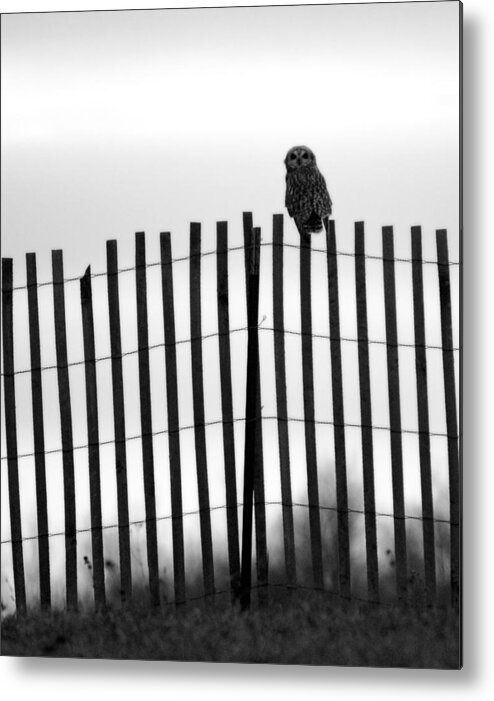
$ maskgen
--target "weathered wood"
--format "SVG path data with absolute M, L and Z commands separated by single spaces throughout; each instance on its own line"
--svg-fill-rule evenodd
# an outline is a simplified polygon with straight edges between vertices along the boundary
M 101 495 L 99 441 L 96 371 L 95 358 L 94 326 L 92 301 L 91 270 L 89 265 L 80 282 L 80 290 L 82 313 L 84 351 L 85 369 L 86 403 L 90 496 L 90 503 L 92 550 L 92 566 L 95 609 L 102 609 L 106 604 L 102 528 Z
M 369 600 L 379 601 L 379 580 L 377 550 L 374 468 L 373 438 L 372 421 L 372 402 L 371 398 L 368 331 L 365 249 L 364 222 L 355 222 L 355 270 L 358 350 L 361 426 L 361 443 L 362 447 L 364 502 L 366 543 L 367 581 Z
M 129 518 L 127 472 L 126 439 L 124 391 L 123 381 L 120 313 L 117 240 L 110 240 L 106 242 L 107 261 L 107 281 L 111 353 L 113 406 L 117 495 L 120 571 L 120 592 L 122 601 L 130 601 L 132 594 L 131 558 L 130 547 Z
M 165 347 L 166 382 L 170 475 L 174 576 L 175 604 L 180 605 L 185 602 L 186 593 L 184 542 L 180 442 L 179 431 L 178 385 L 176 347 L 172 257 L 170 235 L 167 231 L 160 234 L 162 291 Z
M 460 488 L 461 482 L 458 447 L 458 427 L 456 401 L 456 390 L 453 343 L 450 277 L 447 232 L 444 228 L 436 231 L 437 256 L 441 313 L 441 326 L 443 369 L 446 415 L 448 451 L 450 515 L 450 561 L 451 601 L 453 607 L 457 608 L 459 604 L 460 590 L 460 544 L 461 532 L 460 509 Z
M 320 514 L 315 427 L 312 338 L 311 279 L 311 240 L 309 235 L 300 238 L 300 276 L 302 368 L 306 458 L 310 536 L 313 580 L 315 589 L 323 589 L 324 583 L 322 553 L 322 542 Z
M 393 231 L 392 227 L 387 226 L 382 228 L 383 253 L 383 267 L 386 331 L 387 351 L 388 388 L 392 473 L 394 526 L 397 593 L 400 599 L 406 598 L 408 585 L 407 568 L 407 553 L 403 473 L 403 460 L 401 426 L 401 415 L 398 348 L 396 308 Z
M 190 315 L 191 349 L 195 444 L 197 477 L 199 502 L 204 591 L 206 596 L 212 596 L 215 592 L 215 583 L 208 479 L 206 445 L 205 420 L 203 376 L 201 308 L 201 227 L 199 223 L 191 223 L 190 230 Z
M 283 227 L 283 215 L 274 215 L 273 220 L 273 314 L 275 370 L 277 409 L 278 437 L 280 465 L 285 562 L 286 580 L 288 585 L 295 587 L 297 583 L 293 514 L 288 426 L 286 373 L 284 324 L 284 289 L 283 274 L 284 270 Z
M 65 554 L 66 607 L 71 610 L 78 610 L 77 555 L 76 511 L 72 419 L 72 414 L 67 349 L 63 257 L 63 250 L 52 250 L 52 265 L 54 316 L 58 389 L 61 427 L 64 497 Z
M 140 397 L 141 432 L 146 522 L 147 555 L 149 575 L 149 587 L 150 599 L 153 606 L 160 606 L 160 593 L 157 536 L 154 464 L 150 378 L 148 326 L 145 240 L 144 232 L 135 232 L 135 258 L 137 314 L 139 379 Z
M 434 605 L 436 597 L 436 580 L 434 518 L 431 466 L 430 433 L 428 401 L 427 359 L 426 346 L 423 277 L 421 226 L 413 226 L 411 230 L 412 270 L 414 314 L 415 358 L 419 438 L 419 445 L 421 480 L 422 514 L 425 588 L 426 592 L 426 601 L 428 605 Z
M 42 610 L 48 610 L 51 605 L 51 593 L 49 551 L 47 497 L 44 430 L 43 417 L 43 403 L 41 369 L 40 335 L 37 280 L 36 257 L 35 253 L 26 253 L 26 262 L 29 332 L 31 371 L 31 389 L 34 442 L 37 516 L 40 595 L 40 605 Z
M 339 572 L 339 589 L 342 596 L 349 597 L 351 593 L 350 550 L 348 512 L 348 497 L 343 390 L 340 326 L 338 276 L 335 229 L 334 221 L 325 219 L 326 234 L 328 278 L 329 320 L 334 431 L 336 492 L 338 520 L 338 550 Z M 371 575 L 372 594 L 369 590 L 369 598 L 376 600 L 375 584 L 377 580 L 377 555 L 375 564 L 372 560 L 373 550 L 371 550 Z M 369 547 L 372 543 L 366 543 L 369 562 Z
M 4 398 L 7 460 L 8 468 L 8 485 L 14 584 L 15 602 L 17 614 L 23 614 L 26 610 L 26 596 L 25 585 L 19 486 L 18 459 L 14 365 L 13 303 L 13 262 L 11 258 L 2 258 L 2 324 L 3 346 Z
M 245 428 L 244 459 L 243 517 L 242 542 L 241 583 L 240 599 L 242 610 L 250 608 L 251 592 L 252 541 L 252 502 L 254 491 L 257 468 L 256 461 L 257 457 L 256 444 L 257 428 L 256 424 L 261 420 L 257 413 L 257 389 L 259 372 L 258 315 L 259 293 L 259 272 L 258 245 L 260 234 L 259 229 L 253 228 L 251 238 L 248 266 L 248 294 L 247 298 L 248 328 Z
M 240 576 L 240 560 L 237 497 L 235 448 L 231 367 L 228 278 L 228 227 L 227 222 L 217 222 L 217 302 L 221 397 L 222 407 L 224 463 L 227 513 L 227 525 L 229 569 L 232 597 L 234 599 Z
M 256 562 L 258 597 L 259 604 L 263 607 L 268 605 L 268 581 L 269 575 L 267 545 L 264 476 L 263 445 L 263 436 L 261 400 L 261 384 L 260 373 L 258 373 L 257 383 L 256 416 L 261 418 L 256 423 L 256 433 L 255 442 L 256 457 L 255 461 L 256 471 L 254 482 L 254 503 L 256 550 Z M 246 211 L 243 215 L 244 257 L 246 276 L 246 299 L 248 299 L 249 271 L 252 248 L 256 249 L 256 257 L 260 262 L 260 228 L 257 235 L 254 235 L 252 213 Z

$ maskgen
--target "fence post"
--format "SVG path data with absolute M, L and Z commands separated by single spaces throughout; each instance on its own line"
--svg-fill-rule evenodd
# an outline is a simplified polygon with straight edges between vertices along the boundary
M 146 534 L 150 600 L 153 606 L 160 606 L 160 591 L 157 538 L 153 443 L 149 358 L 146 269 L 145 238 L 145 232 L 135 232 L 135 258 L 138 344 L 141 431 L 146 521 Z
M 252 233 L 249 257 L 247 306 L 248 312 L 248 338 L 247 361 L 246 394 L 244 468 L 243 511 L 241 582 L 240 598 L 242 610 L 250 609 L 251 589 L 252 545 L 252 500 L 254 491 L 255 475 L 258 468 L 256 464 L 256 438 L 257 434 L 256 425 L 261 419 L 257 414 L 257 389 L 259 377 L 258 313 L 259 295 L 259 250 L 260 232 L 259 228 L 253 228 Z
M 40 598 L 41 610 L 49 610 L 51 603 L 50 568 L 48 534 L 47 492 L 46 481 L 45 450 L 43 416 L 43 404 L 41 370 L 40 334 L 39 321 L 36 258 L 35 253 L 26 253 L 26 260 L 29 328 L 31 371 L 31 385 L 35 462 L 37 516 Z
M 101 609 L 106 605 L 103 550 L 101 500 L 99 441 L 97 395 L 93 311 L 92 303 L 91 270 L 89 265 L 80 282 L 80 290 L 82 313 L 85 368 L 86 398 L 90 494 L 91 530 L 92 543 L 93 573 L 93 582 L 95 602 L 95 609 Z
M 63 467 L 64 500 L 65 538 L 65 548 L 66 604 L 68 609 L 77 611 L 78 605 L 77 568 L 77 544 L 76 521 L 75 486 L 73 446 L 72 416 L 67 351 L 64 285 L 63 254 L 61 250 L 52 250 L 52 266 L 54 313 L 58 388 L 61 428 Z
M 260 372 L 257 376 L 256 399 L 256 410 L 255 415 L 260 418 L 256 423 L 255 446 L 256 456 L 255 460 L 256 470 L 254 478 L 254 505 L 256 549 L 256 561 L 258 596 L 258 601 L 261 607 L 268 605 L 268 573 L 269 569 L 267 547 L 265 501 L 264 474 L 263 451 L 263 435 L 261 397 L 261 387 Z M 246 299 L 248 299 L 249 273 L 250 267 L 250 253 L 254 246 L 260 248 L 260 228 L 257 237 L 254 233 L 252 218 L 252 213 L 246 212 L 243 215 L 244 255 L 246 288 Z M 260 267 L 260 257 L 258 252 L 258 258 Z
M 170 478 L 174 574 L 175 604 L 180 605 L 185 603 L 186 590 L 185 585 L 185 566 L 183 520 L 180 441 L 179 430 L 178 387 L 175 328 L 173 278 L 173 271 L 170 236 L 169 232 L 162 232 L 160 236 L 162 289 L 165 349 L 166 381 Z
M 232 602 L 235 598 L 240 576 L 240 562 L 238 516 L 236 478 L 235 441 L 233 419 L 233 406 L 231 368 L 228 275 L 228 229 L 227 222 L 217 222 L 217 302 L 219 350 L 223 431 L 223 439 L 227 518 L 229 568 Z
M 215 592 L 215 585 L 213 551 L 211 527 L 206 445 L 203 375 L 201 309 L 201 225 L 197 223 L 190 223 L 190 257 L 189 261 L 191 353 L 194 415 L 194 428 L 198 492 L 199 500 L 202 555 L 203 570 L 204 592 L 207 597 L 213 596 Z
M 395 549 L 397 593 L 400 599 L 406 599 L 408 586 L 407 575 L 407 551 L 404 498 L 402 442 L 401 427 L 401 405 L 399 379 L 399 365 L 398 350 L 394 261 L 393 228 L 385 225 L 382 229 L 383 255 L 383 266 L 386 330 L 387 352 L 388 387 L 392 473 Z
M 458 443 L 458 425 L 457 420 L 454 357 L 452 327 L 450 277 L 448 252 L 447 231 L 442 229 L 436 231 L 437 254 L 441 313 L 441 328 L 444 384 L 445 396 L 448 450 L 449 477 L 450 517 L 450 533 L 451 569 L 450 573 L 451 589 L 451 603 L 454 608 L 459 606 L 460 564 L 460 539 L 461 535 L 460 512 L 460 473 Z
M 370 376 L 367 307 L 366 276 L 365 243 L 364 222 L 355 222 L 355 271 L 357 319 L 358 354 L 360 397 L 361 431 L 365 521 L 367 564 L 367 577 L 368 595 L 371 600 L 379 600 L 379 580 L 377 548 L 375 494 L 372 417 L 372 405 L 370 383 Z
M 322 590 L 324 587 L 321 529 L 315 428 L 312 338 L 311 281 L 311 236 L 300 236 L 300 276 L 302 368 L 303 384 L 304 419 L 308 497 L 312 565 L 314 588 Z
M 327 250 L 329 317 L 333 411 L 335 454 L 335 469 L 337 498 L 338 532 L 339 584 L 340 594 L 345 597 L 350 597 L 351 591 L 350 555 L 348 512 L 348 498 L 343 390 L 340 329 L 338 275 L 335 230 L 334 221 L 325 219 Z M 372 593 L 369 597 L 377 600 L 375 588 L 375 579 L 377 579 L 377 563 L 376 565 L 376 578 L 372 568 Z M 368 555 L 371 542 L 367 542 Z
M 289 587 L 296 587 L 297 581 L 293 514 L 291 480 L 287 403 L 284 322 L 284 282 L 283 215 L 273 215 L 273 314 L 275 369 L 277 408 L 278 440 L 279 446 L 283 525 L 286 578 Z
M 119 543 L 120 573 L 120 592 L 122 601 L 130 600 L 132 593 L 132 587 L 129 520 L 126 445 L 126 438 L 121 340 L 117 240 L 108 240 L 106 244 L 107 258 L 107 289 L 108 293 L 111 355 L 113 404 L 115 448 L 115 460 L 117 491 Z
M 430 434 L 428 400 L 427 361 L 425 327 L 422 256 L 421 226 L 413 226 L 411 230 L 413 298 L 414 306 L 415 360 L 419 437 L 423 531 L 424 569 L 426 601 L 428 605 L 434 605 L 436 594 L 435 547 L 433 498 L 431 468 Z
M 5 418 L 8 471 L 9 506 L 10 510 L 11 534 L 16 612 L 22 615 L 26 610 L 26 600 L 22 537 L 19 485 L 15 387 L 14 370 L 13 302 L 13 262 L 11 258 L 2 258 L 2 323 Z

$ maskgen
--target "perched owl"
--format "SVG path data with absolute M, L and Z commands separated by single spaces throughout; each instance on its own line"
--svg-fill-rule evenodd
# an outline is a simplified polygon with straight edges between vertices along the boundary
M 289 215 L 294 219 L 301 236 L 306 236 L 312 233 L 320 232 L 323 227 L 323 220 L 332 213 L 332 202 L 328 192 L 325 180 L 317 166 L 314 153 L 305 146 L 295 146 L 289 150 L 284 161 L 286 168 L 286 193 L 285 202 Z

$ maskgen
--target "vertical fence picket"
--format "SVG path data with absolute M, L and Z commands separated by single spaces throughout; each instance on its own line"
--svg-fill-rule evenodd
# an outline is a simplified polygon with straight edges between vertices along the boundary
M 326 231 L 328 278 L 329 318 L 333 406 L 336 487 L 338 522 L 339 589 L 342 596 L 349 597 L 351 592 L 350 553 L 348 513 L 348 496 L 343 395 L 343 383 L 340 330 L 338 275 L 335 228 L 333 220 L 325 221 Z M 369 594 L 370 599 L 377 600 L 377 555 L 374 530 L 374 541 L 366 538 L 367 549 L 368 571 L 371 575 L 370 579 Z M 372 559 L 375 555 L 376 563 Z
M 107 284 L 109 311 L 113 404 L 115 451 L 115 460 L 117 492 L 120 572 L 120 590 L 122 602 L 130 600 L 132 593 L 131 560 L 130 547 L 127 471 L 126 440 L 121 338 L 117 240 L 110 240 L 106 242 L 107 260 Z
M 450 522 L 450 561 L 451 604 L 456 608 L 459 604 L 460 564 L 460 474 L 458 444 L 458 424 L 457 419 L 455 377 L 452 323 L 450 278 L 447 233 L 446 229 L 436 230 L 437 255 L 441 314 L 441 328 L 444 384 L 446 413 L 449 476 Z
M 135 258 L 138 348 L 141 430 L 144 488 L 146 519 L 146 536 L 150 599 L 153 606 L 160 606 L 160 594 L 155 493 L 154 463 L 152 425 L 151 397 L 149 355 L 146 265 L 145 242 L 144 232 L 135 232 Z
M 397 593 L 400 598 L 405 598 L 407 594 L 407 553 L 403 473 L 403 459 L 401 425 L 401 415 L 398 346 L 397 331 L 393 231 L 392 227 L 387 226 L 382 228 L 384 290 L 386 329 L 388 385 L 392 473 L 394 527 Z
M 32 253 L 26 253 L 26 262 L 29 330 L 31 370 L 31 386 L 35 463 L 37 517 L 40 596 L 40 605 L 42 610 L 49 610 L 51 603 L 50 566 L 49 558 L 48 521 L 44 430 L 43 417 L 43 403 L 41 369 L 40 333 L 39 320 L 36 255 Z
M 257 414 L 256 399 L 259 370 L 258 318 L 259 296 L 259 229 L 253 228 L 249 252 L 248 285 L 247 303 L 248 337 L 246 387 L 245 431 L 244 452 L 243 516 L 242 537 L 241 604 L 243 610 L 249 609 L 251 600 L 252 539 L 252 502 L 255 486 L 255 480 L 257 469 L 256 461 L 258 457 L 256 447 L 257 424 L 262 420 Z
M 91 271 L 89 266 L 80 281 L 80 291 L 82 311 L 85 372 L 88 446 L 90 493 L 91 532 L 92 542 L 92 566 L 95 609 L 102 609 L 106 603 L 104 569 L 102 526 L 100 468 L 97 390 L 95 356 L 94 328 L 91 281 Z
M 280 467 L 284 545 L 286 579 L 289 586 L 295 587 L 297 583 L 292 497 L 289 440 L 288 423 L 284 325 L 284 289 L 283 274 L 284 256 L 283 241 L 284 237 L 283 224 L 283 215 L 274 215 L 273 220 L 273 309 L 274 343 L 278 436 Z
M 230 339 L 228 273 L 228 229 L 227 222 L 217 222 L 217 303 L 220 373 L 222 410 L 224 463 L 227 513 L 227 523 L 229 570 L 233 598 L 238 584 L 240 572 L 239 533 L 238 522 L 236 475 L 235 444 L 233 418 L 233 409 Z
M 425 587 L 427 604 L 431 605 L 435 602 L 436 588 L 434 519 L 432 484 L 428 397 L 427 364 L 424 305 L 423 272 L 421 226 L 414 226 L 411 230 L 413 301 L 414 305 L 415 365 L 417 396 L 421 482 L 422 517 Z
M 169 232 L 162 232 L 160 236 L 162 290 L 165 348 L 166 381 L 170 475 L 174 576 L 175 604 L 180 605 L 185 602 L 186 594 L 183 518 L 181 469 L 181 459 L 179 429 L 178 387 L 175 327 L 175 313 L 173 283 L 173 271 L 170 236 Z
M 195 443 L 198 492 L 199 500 L 204 592 L 209 597 L 215 594 L 215 585 L 209 492 L 207 465 L 204 398 L 202 344 L 201 301 L 201 227 L 199 223 L 191 223 L 190 230 L 190 314 L 191 348 Z
M 355 270 L 359 377 L 360 395 L 361 430 L 365 522 L 367 569 L 367 583 L 369 600 L 379 601 L 379 579 L 377 549 L 374 468 L 374 457 L 372 419 L 372 406 L 370 380 L 369 347 L 367 312 L 366 268 L 364 226 L 364 222 L 355 222 Z
M 18 458 L 14 364 L 13 305 L 13 262 L 11 258 L 2 258 L 2 326 L 3 348 L 4 394 L 7 459 L 8 467 L 8 482 L 14 585 L 16 612 L 22 615 L 26 610 L 26 597 L 23 554 L 21 516 L 19 486 Z
M 323 589 L 324 584 L 322 554 L 322 544 L 316 446 L 314 400 L 313 356 L 312 351 L 312 320 L 311 297 L 311 241 L 310 236 L 301 236 L 300 243 L 300 276 L 302 368 L 306 458 L 310 533 L 313 580 L 315 589 Z
M 67 350 L 63 256 L 62 250 L 52 250 L 52 259 L 53 296 L 58 389 L 61 429 L 64 496 L 65 548 L 65 563 L 66 607 L 71 610 L 78 609 L 76 512 L 72 417 Z
M 261 382 L 260 375 L 258 372 L 256 392 L 256 417 L 260 417 L 256 424 L 256 435 L 255 439 L 256 453 L 255 463 L 256 467 L 256 472 L 254 480 L 254 500 L 257 574 L 258 600 L 261 606 L 266 606 L 268 602 L 268 563 L 265 500 L 263 447 L 263 436 L 261 398 Z M 244 259 L 246 275 L 246 296 L 248 300 L 250 255 L 253 247 L 260 248 L 260 228 L 253 229 L 252 213 L 246 211 L 243 215 Z M 260 261 L 260 254 L 256 253 L 258 261 Z

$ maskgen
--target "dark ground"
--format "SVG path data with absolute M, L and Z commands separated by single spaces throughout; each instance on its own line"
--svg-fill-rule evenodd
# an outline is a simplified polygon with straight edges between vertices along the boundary
M 143 604 L 133 604 L 123 608 L 111 608 L 101 613 L 31 612 L 23 617 L 8 616 L 1 623 L 1 655 L 127 659 L 268 663 L 285 664 L 363 666 L 451 669 L 458 669 L 460 652 L 458 616 L 448 607 L 429 608 L 393 605 L 372 605 L 346 601 L 311 592 L 293 595 L 291 600 L 279 601 L 262 610 L 254 606 L 250 612 L 242 613 L 226 599 L 212 604 L 188 604 L 182 611 L 168 605 L 158 612 Z

